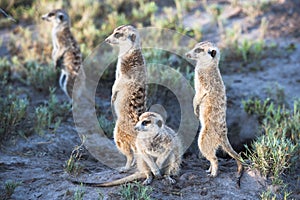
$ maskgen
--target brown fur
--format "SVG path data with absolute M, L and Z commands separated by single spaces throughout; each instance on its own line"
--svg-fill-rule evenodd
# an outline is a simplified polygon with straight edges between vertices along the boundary
M 151 112 L 146 112 L 140 116 L 139 121 L 136 125 L 135 128 L 138 132 L 136 140 L 137 156 L 137 167 L 138 171 L 133 174 L 117 180 L 111 182 L 101 183 L 82 183 L 88 186 L 99 187 L 105 187 L 114 186 L 140 179 L 145 179 L 143 183 L 145 185 L 151 184 L 154 176 L 158 178 L 163 175 L 167 182 L 171 184 L 177 183 L 171 176 L 178 174 L 180 169 L 182 150 L 182 145 L 179 137 L 172 129 L 165 125 L 163 119 L 159 114 Z M 76 184 L 80 184 L 83 182 L 75 181 L 71 181 Z M 143 122 L 150 122 L 146 124 Z
M 69 98 L 72 99 L 72 95 L 74 83 L 76 79 L 82 64 L 82 57 L 80 49 L 75 39 L 70 30 L 70 20 L 68 14 L 64 10 L 58 9 L 50 12 L 42 16 L 42 19 L 47 21 L 52 22 L 53 26 L 52 32 L 53 48 L 52 57 L 55 67 L 61 69 L 60 85 L 61 87 Z M 62 15 L 62 19 L 58 18 Z M 85 77 L 83 74 L 83 80 Z
M 195 87 L 196 93 L 193 102 L 194 110 L 195 114 L 199 119 L 201 123 L 201 128 L 198 141 L 198 145 L 201 152 L 210 162 L 210 167 L 208 171 L 212 177 L 217 176 L 218 166 L 218 161 L 216 155 L 216 150 L 220 147 L 236 160 L 238 167 L 238 175 L 237 184 L 240 185 L 240 181 L 243 171 L 243 167 L 240 161 L 239 155 L 234 151 L 229 142 L 227 136 L 226 113 L 226 93 L 225 88 L 218 66 L 220 55 L 219 49 L 213 44 L 209 42 L 203 42 L 197 44 L 191 51 L 186 54 L 187 57 L 196 60 L 197 62 L 195 70 Z
M 134 163 L 134 154 L 136 150 L 135 143 L 137 133 L 134 129 L 134 126 L 138 121 L 139 116 L 146 110 L 146 71 L 145 62 L 140 48 L 139 35 L 138 31 L 133 26 L 122 26 L 115 29 L 113 33 L 105 41 L 110 44 L 119 46 L 119 54 L 116 72 L 116 79 L 112 89 L 112 97 L 111 102 L 115 113 L 117 117 L 117 119 L 114 131 L 114 138 L 117 148 L 126 156 L 127 160 L 126 165 L 120 171 L 128 171 Z M 116 34 L 123 35 L 117 37 Z

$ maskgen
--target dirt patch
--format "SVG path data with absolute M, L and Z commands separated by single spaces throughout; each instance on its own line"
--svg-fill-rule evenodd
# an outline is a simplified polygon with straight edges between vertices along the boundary
M 296 0 L 285 0 L 284 3 L 283 3 L 272 5 L 270 10 L 267 14 L 267 18 L 269 22 L 269 28 L 268 33 L 270 36 L 277 37 L 293 37 L 299 39 L 300 37 L 299 23 L 300 11 L 300 2 Z

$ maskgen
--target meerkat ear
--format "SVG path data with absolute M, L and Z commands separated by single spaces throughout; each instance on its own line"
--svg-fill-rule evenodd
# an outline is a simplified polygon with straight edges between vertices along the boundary
M 156 122 L 160 129 L 162 126 L 162 122 L 163 121 L 159 120 Z
M 135 42 L 136 38 L 136 36 L 133 32 L 130 36 L 130 40 L 133 42 Z

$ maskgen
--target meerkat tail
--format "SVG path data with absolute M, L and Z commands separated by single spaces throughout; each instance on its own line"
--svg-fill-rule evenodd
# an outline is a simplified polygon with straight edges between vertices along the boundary
M 240 160 L 240 156 L 234 151 L 232 147 L 229 143 L 228 138 L 226 143 L 225 141 L 224 144 L 223 143 L 222 147 L 230 156 L 236 160 L 238 167 L 237 174 L 237 178 L 236 183 L 238 188 L 240 188 L 240 181 L 243 174 L 244 170 L 243 166 Z
M 72 183 L 77 184 L 82 184 L 86 186 L 95 187 L 108 187 L 120 185 L 122 184 L 131 182 L 137 180 L 145 178 L 147 178 L 146 174 L 145 173 L 137 172 L 133 174 L 120 179 L 109 182 L 99 183 L 97 183 L 83 182 L 71 180 Z

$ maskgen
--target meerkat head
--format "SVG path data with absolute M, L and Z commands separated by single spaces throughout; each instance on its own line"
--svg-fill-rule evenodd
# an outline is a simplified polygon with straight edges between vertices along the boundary
M 57 9 L 43 15 L 42 18 L 42 19 L 53 23 L 54 26 L 69 26 L 70 24 L 70 20 L 68 15 L 64 10 L 60 9 Z
M 136 130 L 142 132 L 152 132 L 156 133 L 164 126 L 164 122 L 162 117 L 158 114 L 153 112 L 145 112 L 139 117 L 139 121 L 134 128 Z
M 208 66 L 212 64 L 213 63 L 218 63 L 220 58 L 220 52 L 217 46 L 214 44 L 210 42 L 201 42 L 197 44 L 196 44 L 194 48 L 188 52 L 186 53 L 186 57 L 196 61 L 199 62 L 201 66 Z
M 120 49 L 124 49 L 128 50 L 132 48 L 138 48 L 140 44 L 139 43 L 139 34 L 137 30 L 137 29 L 130 25 L 123 25 L 118 27 L 117 27 L 110 36 L 105 39 L 106 42 L 111 45 L 116 45 L 120 47 Z

